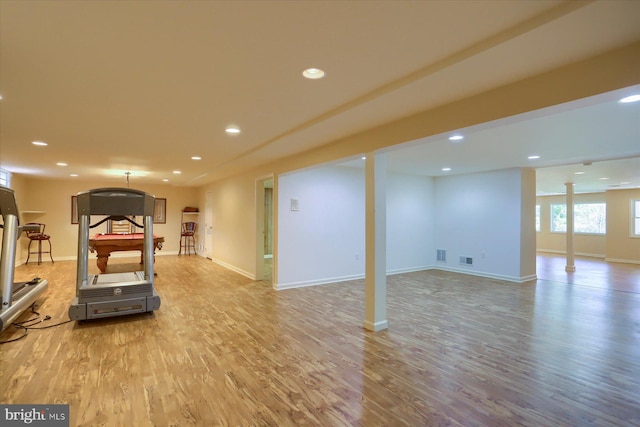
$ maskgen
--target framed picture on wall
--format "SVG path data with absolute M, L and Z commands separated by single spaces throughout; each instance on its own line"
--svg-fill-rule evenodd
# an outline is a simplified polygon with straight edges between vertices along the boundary
M 156 224 L 162 224 L 166 223 L 166 198 L 155 198 L 155 205 L 153 221 Z
M 78 224 L 78 213 L 77 200 L 77 196 L 71 196 L 71 224 Z

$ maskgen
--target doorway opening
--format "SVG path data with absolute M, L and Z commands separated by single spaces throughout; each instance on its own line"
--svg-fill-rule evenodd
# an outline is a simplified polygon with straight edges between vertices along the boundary
M 275 204 L 274 181 L 273 175 L 269 175 L 256 180 L 256 280 L 264 280 L 271 284 L 274 283 L 274 220 Z

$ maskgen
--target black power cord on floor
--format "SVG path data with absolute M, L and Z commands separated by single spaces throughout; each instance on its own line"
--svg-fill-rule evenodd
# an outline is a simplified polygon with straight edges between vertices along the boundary
M 47 329 L 71 322 L 72 320 L 63 321 L 55 324 L 39 327 L 33 326 L 43 322 L 51 319 L 51 317 L 47 315 L 43 318 L 41 318 L 41 314 L 35 311 L 36 302 L 31 305 L 31 312 L 36 315 L 36 317 L 20 322 L 15 322 L 11 325 L 19 329 L 23 329 L 23 334 L 19 337 L 4 341 L 0 341 L 0 344 L 4 344 L 20 340 L 27 336 L 29 330 Z

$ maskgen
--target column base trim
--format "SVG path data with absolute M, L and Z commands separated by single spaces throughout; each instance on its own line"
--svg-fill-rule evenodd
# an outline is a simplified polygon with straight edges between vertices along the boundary
M 388 321 L 386 320 L 375 322 L 375 323 L 364 320 L 363 325 L 364 329 L 375 332 L 377 332 L 388 328 Z

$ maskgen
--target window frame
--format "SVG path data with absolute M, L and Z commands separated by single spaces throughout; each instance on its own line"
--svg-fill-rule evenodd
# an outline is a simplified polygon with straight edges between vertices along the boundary
M 0 169 L 0 185 L 2 185 L 9 188 L 11 187 L 11 172 L 5 169 L 1 168 Z
M 606 212 L 607 206 L 606 202 L 598 201 L 591 201 L 587 202 L 581 202 L 573 204 L 574 208 L 573 210 L 574 220 L 574 235 L 583 235 L 602 236 L 606 236 Z M 576 207 L 583 205 L 602 205 L 604 208 L 605 219 L 604 230 L 603 232 L 597 232 L 591 231 L 587 232 L 575 230 L 575 225 Z M 566 211 L 566 203 L 552 203 L 550 206 L 550 232 L 558 234 L 566 234 L 567 230 L 566 217 L 565 219 L 565 229 L 561 231 L 555 230 L 553 228 L 554 222 L 554 218 L 553 214 L 554 206 L 564 206 Z
M 566 234 L 567 229 L 566 218 L 565 219 L 565 226 L 564 230 L 562 230 L 558 231 L 554 230 L 554 206 L 564 206 L 565 208 L 565 218 L 566 216 L 566 203 L 551 203 L 549 207 L 550 218 L 549 229 L 550 233 L 565 234 Z
M 640 238 L 640 199 L 630 199 L 630 222 L 629 220 L 630 228 L 630 238 Z M 636 230 L 636 222 L 638 222 L 638 226 Z

